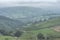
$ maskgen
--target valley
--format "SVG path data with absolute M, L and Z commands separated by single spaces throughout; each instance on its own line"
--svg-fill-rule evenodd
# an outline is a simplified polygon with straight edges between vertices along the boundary
M 53 6 L 52 8 L 52 6 L 49 8 L 45 7 L 47 8 L 43 7 L 45 8 L 38 7 L 34 7 L 22 6 L 15 6 L 13 7 L 8 7 L 0 8 L 0 40 L 41 40 L 39 39 L 44 40 L 59 40 L 60 38 L 60 10 L 59 12 L 60 8 L 58 6 L 58 8 Z M 53 9 L 53 7 L 54 7 L 54 8 Z M 39 35 L 39 36 L 38 37 L 38 35 Z

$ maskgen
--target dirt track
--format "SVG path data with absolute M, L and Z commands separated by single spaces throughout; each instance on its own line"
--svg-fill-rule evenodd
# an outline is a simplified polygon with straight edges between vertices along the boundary
M 58 32 L 60 32 L 60 26 L 54 26 L 56 27 L 52 27 L 52 29 Z

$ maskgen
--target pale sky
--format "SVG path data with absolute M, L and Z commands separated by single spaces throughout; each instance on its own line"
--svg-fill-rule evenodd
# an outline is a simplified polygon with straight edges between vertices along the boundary
M 0 3 L 12 2 L 32 2 L 30 1 L 35 2 L 43 1 L 48 2 L 56 2 L 58 0 L 0 0 Z
M 17 6 L 22 5 L 18 3 L 22 2 L 57 2 L 57 0 L 0 0 L 0 7 L 11 6 Z M 58 1 L 59 1 L 60 0 L 58 0 Z M 48 4 L 49 3 L 47 3 L 47 4 Z M 29 4 L 28 3 L 28 5 L 29 5 Z M 32 4 L 31 3 L 31 5 L 32 5 Z M 45 5 L 45 4 L 44 3 L 44 5 Z

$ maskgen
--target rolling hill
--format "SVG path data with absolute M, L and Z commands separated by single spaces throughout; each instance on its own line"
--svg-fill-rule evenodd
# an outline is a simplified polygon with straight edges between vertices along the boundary
M 35 39 L 37 35 L 37 34 L 41 33 L 45 35 L 45 36 L 48 35 L 55 37 L 60 37 L 60 32 L 56 31 L 53 29 L 51 28 L 54 28 L 58 26 L 60 27 L 60 17 L 59 17 L 46 21 L 40 23 L 39 21 L 39 23 L 30 25 L 27 29 L 26 27 L 26 32 L 21 36 L 21 40 L 30 40 L 28 39 L 32 40 L 36 40 Z M 56 39 L 54 40 L 58 40 L 60 39 Z M 26 37 L 27 36 L 29 37 Z M 31 38 L 33 39 L 30 39 Z
M 44 34 L 46 36 L 46 35 L 51 35 L 55 37 L 58 36 L 60 37 L 60 32 L 57 32 L 54 29 L 50 29 L 56 26 L 60 26 L 60 17 L 56 17 L 56 18 L 51 19 L 47 21 L 39 22 L 35 24 L 33 24 L 29 26 L 24 28 L 25 29 L 25 32 L 22 34 L 22 36 L 19 38 L 20 40 L 35 40 L 37 35 L 37 34 L 41 33 Z M 0 39 L 5 39 L 5 38 L 8 38 L 10 40 L 10 38 L 13 40 L 15 40 L 14 37 L 10 37 L 10 36 L 1 36 L 1 38 Z M 55 40 L 57 40 L 56 38 Z M 4 17 L 2 19 L 3 19 Z M 0 19 L 1 19 L 1 18 Z M 4 19 L 5 20 L 5 19 Z M 11 19 L 10 20 L 11 20 Z M 5 21 L 6 22 L 6 21 Z M 12 22 L 13 22 L 13 21 Z M 9 27 L 9 26 L 8 26 Z M 59 39 L 58 40 L 59 40 Z
M 55 26 L 60 25 L 60 18 L 58 17 L 51 19 L 47 21 L 40 22 L 34 23 L 36 24 L 32 23 L 34 24 L 28 26 L 26 30 L 28 29 L 29 30 L 37 30 L 45 28 L 49 28 Z
M 19 20 L 25 23 L 29 22 L 33 22 L 38 21 L 42 19 L 48 19 L 53 17 L 60 16 L 60 11 L 57 10 L 60 10 L 60 9 L 54 8 L 53 10 L 52 7 L 50 8 L 45 9 L 47 8 L 39 8 L 31 7 L 21 6 L 17 6 L 15 7 L 8 7 L 0 8 L 0 15 L 1 15 L 14 19 Z
M 24 23 L 20 21 L 11 19 L 7 17 L 3 16 L 0 16 L 0 31 L 1 29 L 4 30 L 8 31 L 15 30 L 17 29 L 15 28 L 22 28 L 22 25 L 24 25 Z

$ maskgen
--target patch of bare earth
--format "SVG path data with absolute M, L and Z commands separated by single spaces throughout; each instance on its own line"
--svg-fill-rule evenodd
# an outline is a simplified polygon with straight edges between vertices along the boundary
M 56 26 L 51 28 L 57 32 L 60 32 L 60 26 Z

